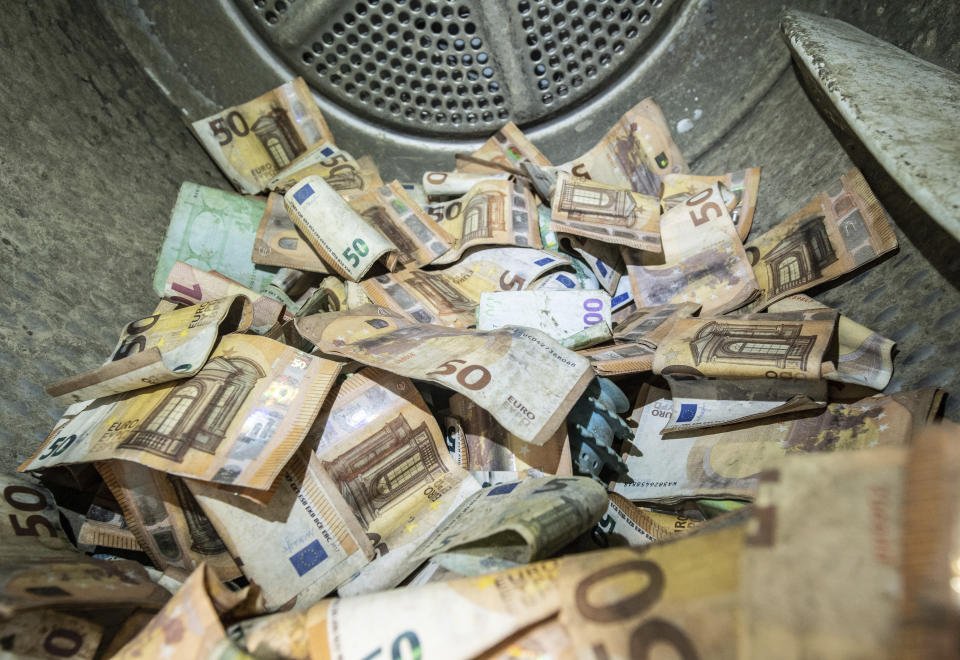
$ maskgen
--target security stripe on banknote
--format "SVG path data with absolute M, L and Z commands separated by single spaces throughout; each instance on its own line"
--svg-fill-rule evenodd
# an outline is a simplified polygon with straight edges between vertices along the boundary
M 263 461 L 255 474 L 255 478 L 264 475 L 275 474 L 280 471 L 288 461 L 287 457 L 297 443 L 299 444 L 313 424 L 317 414 L 326 398 L 340 370 L 339 365 L 330 375 L 322 372 L 317 373 L 309 383 L 300 385 L 306 387 L 307 391 L 293 417 L 293 423 L 285 437 Z M 310 355 L 303 354 L 300 359 L 306 358 L 313 359 Z
M 332 492 L 337 489 L 328 475 L 321 470 L 316 473 L 316 481 L 308 478 L 301 479 L 299 485 L 291 474 L 305 474 L 310 469 L 302 453 L 297 453 L 290 462 L 290 469 L 281 476 L 295 493 L 316 526 L 328 541 L 335 541 L 344 551 L 347 556 L 351 555 L 356 551 L 358 546 L 348 530 L 346 525 L 321 488 L 319 480 L 329 481 Z M 325 520 L 328 527 L 323 526 Z

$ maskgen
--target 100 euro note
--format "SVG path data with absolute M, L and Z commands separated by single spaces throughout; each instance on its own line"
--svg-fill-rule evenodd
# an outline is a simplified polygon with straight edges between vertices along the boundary
M 367 279 L 360 285 L 374 303 L 388 308 L 412 321 L 465 328 L 476 324 L 475 310 L 484 292 L 517 290 L 528 287 L 544 273 L 569 264 L 571 260 L 556 253 L 526 248 L 480 248 L 458 263 L 441 270 L 408 270 Z
M 290 461 L 269 491 L 243 494 L 232 488 L 194 480 L 184 480 L 233 556 L 239 558 L 243 574 L 262 591 L 266 607 L 271 610 L 309 607 L 351 577 L 373 558 L 373 547 L 335 484 L 326 473 L 319 459 L 304 446 Z
M 628 474 L 613 484 L 613 490 L 631 500 L 672 503 L 687 499 L 753 499 L 758 485 L 758 476 L 765 464 L 786 455 L 814 452 L 866 450 L 876 446 L 901 446 L 908 443 L 915 432 L 934 419 L 942 394 L 934 388 L 869 397 L 852 403 L 830 403 L 825 409 L 790 414 L 775 419 L 741 423 L 718 429 L 693 430 L 660 435 L 670 417 L 673 407 L 668 390 L 645 384 L 639 394 L 630 419 L 637 424 L 634 438 L 623 449 Z
M 602 291 L 576 290 L 554 290 L 543 289 L 535 291 L 511 291 L 483 293 L 476 311 L 477 330 L 492 330 L 510 325 L 527 327 L 540 330 L 564 345 L 579 334 L 589 330 L 596 331 L 593 343 L 611 338 L 611 304 L 609 295 Z
M 459 260 L 466 249 L 482 245 L 511 245 L 522 247 L 542 248 L 536 202 L 527 188 L 519 183 L 508 181 L 486 180 L 477 184 L 462 198 L 427 206 L 425 210 L 436 220 L 437 224 L 453 236 L 452 248 L 435 260 L 434 264 L 450 264 Z
M 267 489 L 299 445 L 316 416 L 340 368 L 340 363 L 315 357 L 261 336 L 232 334 L 223 338 L 199 373 L 188 379 L 93 401 L 84 410 L 56 428 L 32 457 L 19 466 L 22 472 L 58 465 L 116 459 L 132 461 L 177 475 L 261 489 Z
M 479 488 L 476 482 L 452 461 L 437 423 L 411 381 L 407 378 L 376 369 L 367 368 L 351 376 L 339 386 L 336 396 L 320 416 L 305 445 L 314 448 L 320 465 L 349 506 L 348 514 L 365 533 L 377 554 L 376 559 L 360 571 L 359 575 L 340 589 L 341 593 L 361 593 L 395 587 L 420 564 L 410 556 L 419 544 L 459 502 Z
M 242 296 L 232 296 L 140 319 L 126 325 L 119 341 L 107 363 L 97 368 L 51 384 L 45 390 L 60 404 L 70 404 L 107 396 L 192 376 L 201 369 L 221 334 L 244 331 L 251 325 L 253 314 L 251 302 Z
M 272 178 L 312 145 L 321 142 L 333 142 L 332 136 L 321 113 L 304 80 L 298 77 L 248 102 L 228 108 L 192 124 L 193 130 L 204 147 L 234 186 L 241 192 L 255 194 L 263 191 Z
M 487 332 L 455 329 L 409 322 L 382 308 L 372 306 L 346 312 L 313 315 L 296 321 L 299 332 L 323 352 L 346 357 L 405 376 L 434 382 L 467 396 L 489 411 L 509 431 L 526 441 L 540 446 L 550 438 L 593 378 L 589 362 L 537 330 L 513 327 Z
M 249 256 L 254 244 L 260 222 L 265 212 L 265 204 L 262 198 L 246 196 L 185 181 L 181 187 L 170 217 L 170 221 L 154 274 L 153 287 L 158 296 L 163 296 L 166 282 L 177 262 L 183 262 L 204 271 L 215 271 L 258 293 L 262 293 L 275 274 L 275 269 L 263 268 L 250 261 Z
M 746 247 L 761 293 L 757 300 L 750 304 L 749 311 L 758 311 L 785 297 L 838 277 L 876 259 L 897 247 L 897 239 L 884 211 L 858 169 L 845 174 L 828 189 L 818 194 L 809 204 L 786 220 L 749 242 Z

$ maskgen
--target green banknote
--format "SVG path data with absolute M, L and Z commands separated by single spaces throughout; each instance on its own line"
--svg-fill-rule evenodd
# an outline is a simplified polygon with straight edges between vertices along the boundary
M 175 263 L 181 261 L 205 271 L 216 271 L 259 293 L 263 293 L 276 272 L 277 268 L 267 268 L 253 264 L 250 258 L 260 221 L 266 210 L 266 200 L 242 195 L 184 181 L 171 214 L 170 222 L 154 276 L 154 289 L 162 298 L 165 283 Z

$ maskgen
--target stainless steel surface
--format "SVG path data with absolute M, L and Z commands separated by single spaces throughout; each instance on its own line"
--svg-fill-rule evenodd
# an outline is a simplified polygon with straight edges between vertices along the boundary
M 53 0 L 44 3 L 10 4 L 0 25 L 1 120 L 7 129 L 0 152 L 0 366 L 5 377 L 0 392 L 0 440 L 3 466 L 9 470 L 36 448 L 59 414 L 41 386 L 103 362 L 124 320 L 148 315 L 156 303 L 149 282 L 179 185 L 183 180 L 230 188 L 183 123 L 262 93 L 295 73 L 231 0 L 73 3 Z M 548 157 L 562 163 L 595 143 L 624 110 L 646 96 L 654 96 L 670 122 L 677 142 L 696 173 L 714 173 L 760 165 L 763 169 L 754 233 L 766 230 L 806 203 L 817 191 L 855 164 L 860 167 L 895 221 L 901 250 L 875 267 L 816 291 L 817 297 L 899 343 L 891 389 L 935 384 L 960 394 L 960 301 L 957 244 L 901 190 L 815 94 L 816 85 L 803 85 L 779 32 L 778 17 L 785 4 L 756 0 L 679 0 L 628 67 L 615 71 L 586 99 L 520 122 Z M 953 0 L 911 3 L 876 0 L 854 3 L 802 0 L 789 5 L 835 16 L 955 73 L 960 67 L 960 15 Z M 417 178 L 425 170 L 452 167 L 452 153 L 480 143 L 478 136 L 429 134 L 400 125 L 383 126 L 316 92 L 339 144 L 356 155 L 372 154 L 386 177 Z M 497 31 L 483 45 L 508 43 L 519 53 L 529 53 L 526 42 Z M 947 414 L 960 420 L 959 398 L 953 398 Z M 487 1 L 468 3 L 486 16 Z M 517 55 L 516 67 L 529 66 L 530 58 Z

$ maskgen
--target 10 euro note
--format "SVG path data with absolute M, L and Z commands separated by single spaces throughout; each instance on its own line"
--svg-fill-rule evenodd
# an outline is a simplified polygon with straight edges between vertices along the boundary
M 128 460 L 177 475 L 261 489 L 268 488 L 305 436 L 341 367 L 339 363 L 313 356 L 266 338 L 249 335 L 225 335 L 202 369 L 191 378 L 96 400 L 75 416 L 56 427 L 33 456 L 20 466 L 21 471 L 37 470 L 52 466 L 112 459 Z
M 321 113 L 304 79 L 296 78 L 248 102 L 228 108 L 192 124 L 193 130 L 204 147 L 234 186 L 243 193 L 254 194 L 261 192 L 275 175 L 311 146 L 319 142 L 333 142 L 333 138 Z
M 251 303 L 244 296 L 232 296 L 140 319 L 126 325 L 122 335 L 108 362 L 100 367 L 54 383 L 46 388 L 47 393 L 54 397 L 57 403 L 65 405 L 98 398 L 192 376 L 201 369 L 221 334 L 245 331 L 252 323 L 253 312 Z
M 526 441 L 541 445 L 551 437 L 594 376 L 587 360 L 564 348 L 539 330 L 509 327 L 489 332 L 462 330 L 409 322 L 384 309 L 372 306 L 345 313 L 319 314 L 297 320 L 298 331 L 324 352 L 340 355 L 408 377 L 435 382 L 467 396 L 489 411 L 509 431 Z

